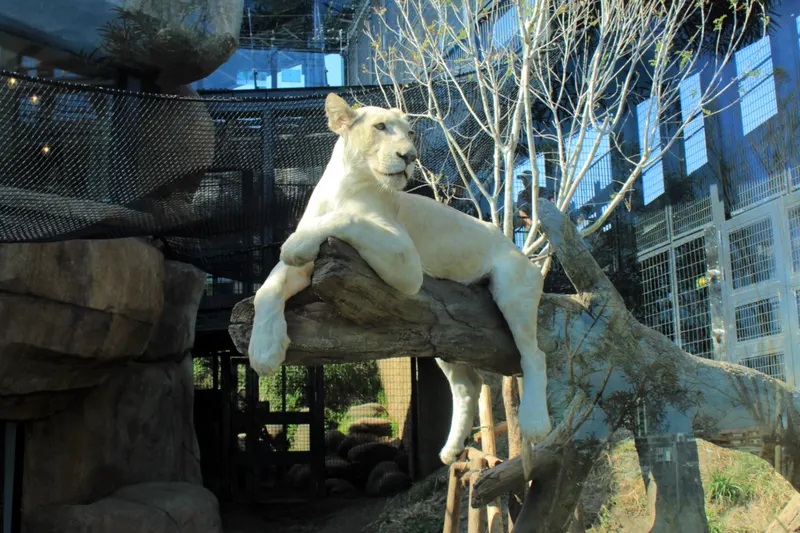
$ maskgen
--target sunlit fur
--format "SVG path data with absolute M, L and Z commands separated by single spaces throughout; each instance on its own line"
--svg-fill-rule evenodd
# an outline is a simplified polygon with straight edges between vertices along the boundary
M 330 162 L 314 191 L 296 232 L 282 246 L 280 261 L 256 294 L 254 323 L 249 349 L 250 364 L 261 376 L 274 372 L 284 360 L 289 341 L 284 313 L 284 302 L 309 285 L 314 261 L 321 245 L 330 236 L 350 243 L 385 282 L 403 294 L 414 295 L 420 290 L 424 274 L 467 284 L 489 277 L 492 295 L 510 327 L 522 357 L 523 393 L 520 408 L 520 423 L 523 439 L 528 443 L 542 440 L 551 429 L 546 400 L 545 356 L 537 345 L 537 311 L 543 284 L 540 272 L 496 227 L 427 198 L 402 191 L 414 167 L 408 155 L 416 155 L 410 123 L 400 110 L 369 107 L 354 110 L 340 97 L 330 93 L 325 106 L 330 128 L 339 135 Z M 472 429 L 481 382 L 477 373 L 469 366 L 436 360 L 450 383 L 453 399 L 453 416 L 449 436 L 440 454 L 442 461 L 449 464 L 455 461 Z

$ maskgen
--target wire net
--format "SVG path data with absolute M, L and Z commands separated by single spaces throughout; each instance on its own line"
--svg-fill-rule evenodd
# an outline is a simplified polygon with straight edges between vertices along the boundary
M 296 97 L 222 99 L 138 94 L 27 77 L 0 70 L 0 182 L 0 242 L 42 242 L 81 238 L 108 238 L 152 236 L 162 240 L 167 257 L 193 264 L 228 281 L 261 282 L 275 260 L 275 251 L 294 228 L 329 158 L 336 138 L 328 129 L 324 111 L 324 92 Z M 454 176 L 451 159 L 438 128 L 422 123 L 417 125 L 423 160 L 442 162 L 432 171 Z M 352 103 L 384 105 L 384 96 L 378 88 L 337 91 Z M 490 143 L 479 142 L 473 154 L 476 169 L 490 165 Z M 410 88 L 406 95 L 406 110 L 413 111 L 426 103 L 417 89 Z M 465 133 L 471 131 L 470 119 L 453 113 L 453 119 Z
M 642 296 L 643 306 L 640 313 L 641 317 L 646 325 L 660 332 L 672 340 L 675 341 L 675 330 L 673 306 L 673 300 L 671 296 L 671 278 L 669 255 L 669 251 L 665 251 L 640 261 L 640 267 L 642 283 Z
M 779 380 L 786 381 L 784 358 L 784 353 L 776 352 L 763 355 L 748 357 L 741 360 L 740 364 L 768 375 Z
M 701 237 L 676 247 L 675 252 L 675 267 L 676 273 L 680 327 L 681 347 L 687 352 L 707 358 L 713 358 L 713 348 L 711 340 L 711 323 L 708 293 L 709 289 L 706 281 L 707 267 L 705 249 L 705 239 Z
M 642 212 L 636 216 L 635 232 L 636 234 L 636 246 L 639 253 L 667 242 L 669 238 L 669 229 L 666 210 L 662 208 L 655 210 Z
M 773 297 L 742 305 L 736 307 L 735 312 L 736 333 L 738 341 L 744 341 L 781 334 L 780 305 L 780 300 L 776 297 Z
M 773 229 L 771 219 L 767 218 L 741 228 L 730 233 L 730 252 L 733 286 L 736 289 L 772 279 L 775 275 L 775 257 Z

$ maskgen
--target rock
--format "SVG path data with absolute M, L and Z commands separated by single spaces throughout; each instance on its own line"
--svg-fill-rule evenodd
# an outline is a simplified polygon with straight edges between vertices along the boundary
M 408 455 L 405 451 L 401 450 L 397 450 L 397 453 L 393 459 L 393 460 L 398 466 L 401 471 L 407 474 L 409 473 L 409 460 Z
M 211 492 L 199 485 L 163 482 L 138 484 L 121 488 L 110 496 L 89 505 L 54 505 L 42 507 L 28 517 L 25 523 L 26 530 L 38 533 L 139 533 L 145 531 L 149 533 L 214 533 L 222 531 L 217 499 Z
M 368 418 L 362 418 L 352 421 L 349 427 L 349 433 L 366 433 L 378 436 L 390 437 L 393 431 L 391 421 L 384 418 L 379 418 L 372 417 Z
M 343 458 L 347 458 L 350 450 L 356 446 L 366 443 L 375 442 L 379 439 L 375 435 L 369 434 L 351 434 L 344 439 L 336 452 Z
M 140 359 L 149 361 L 163 359 L 170 356 L 179 361 L 192 347 L 194 343 L 197 313 L 206 282 L 206 274 L 191 265 L 174 261 L 165 261 L 164 266 L 164 277 L 163 286 L 164 300 L 163 311 L 151 334 L 150 341 L 144 354 Z
M 312 483 L 312 475 L 311 466 L 308 464 L 294 464 L 288 469 L 286 476 L 286 481 L 289 487 L 299 489 L 304 489 L 310 487 Z
M 184 481 L 201 484 L 198 447 L 193 426 L 193 380 L 191 359 L 187 358 L 180 362 L 136 364 L 118 369 L 110 378 L 86 396 L 85 400 L 48 419 L 26 423 L 22 507 L 27 510 L 53 503 L 94 501 L 111 493 L 122 486 L 151 481 Z
M 357 496 L 359 492 L 357 488 L 347 480 L 339 478 L 330 478 L 325 480 L 326 493 L 330 496 L 349 497 L 353 497 Z
M 326 453 L 335 453 L 339 448 L 342 443 L 346 437 L 341 431 L 333 429 L 326 431 L 324 439 L 325 445 Z
M 0 18 L 11 27 L 25 28 L 35 35 L 59 40 L 59 66 L 67 70 L 87 74 L 93 73 L 104 66 L 99 60 L 110 60 L 114 67 L 141 74 L 159 73 L 173 83 L 190 83 L 210 75 L 236 51 L 242 19 L 243 0 L 194 0 L 190 3 L 166 0 L 73 0 L 68 4 L 57 4 L 46 10 L 36 3 L 0 3 Z M 89 55 L 82 53 L 88 50 L 94 51 Z M 124 12 L 128 20 L 121 19 Z
M 160 252 L 141 239 L 120 239 L 116 240 L 84 240 L 42 244 L 0 245 L 0 316 L 5 317 L 0 323 L 0 418 L 10 420 L 28 420 L 48 417 L 79 400 L 111 374 L 110 364 L 132 359 L 142 354 L 163 311 L 164 260 Z
M 351 466 L 349 462 L 336 455 L 330 455 L 325 458 L 325 478 L 348 478 Z
M 410 479 L 407 475 L 400 471 L 397 465 L 394 461 L 384 461 L 376 465 L 370 473 L 366 485 L 366 493 L 373 496 L 387 496 L 396 494 L 410 486 Z
M 346 413 L 346 417 L 352 420 L 367 417 L 375 417 L 385 415 L 387 411 L 380 403 L 367 403 L 365 404 L 351 406 Z
M 350 462 L 361 466 L 371 471 L 376 464 L 386 461 L 393 461 L 396 455 L 398 450 L 391 446 L 382 443 L 374 442 L 359 445 L 352 448 L 348 453 L 347 457 Z
M 8 359 L 72 357 L 102 362 L 134 357 L 143 353 L 148 344 L 153 327 L 161 318 L 163 307 L 164 260 L 160 252 L 142 240 L 134 239 L 113 240 L 82 240 L 43 244 L 0 245 L 0 317 L 0 368 L 0 394 L 17 394 L 45 390 L 41 387 L 63 389 L 56 384 L 30 383 L 26 376 L 16 371 Z

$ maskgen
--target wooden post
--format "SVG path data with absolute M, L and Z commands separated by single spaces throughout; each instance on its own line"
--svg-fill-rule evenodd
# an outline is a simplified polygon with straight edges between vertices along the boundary
M 470 467 L 469 478 L 469 499 L 468 522 L 468 533 L 486 533 L 486 506 L 481 506 L 475 507 L 472 505 L 475 481 L 480 473 L 486 466 L 486 458 L 476 453 L 471 456 L 469 462 Z
M 461 476 L 469 464 L 464 462 L 451 464 L 446 505 L 446 510 L 443 529 L 443 533 L 459 533 L 460 511 L 460 507 L 462 491 Z
M 783 475 L 782 462 L 782 446 L 779 444 L 775 446 L 774 453 L 774 469 L 781 475 Z
M 479 414 L 481 429 L 481 447 L 483 452 L 489 455 L 497 456 L 496 444 L 490 387 L 485 384 L 482 387 L 479 402 Z M 504 529 L 502 515 L 502 509 L 500 499 L 498 498 L 488 504 L 486 511 L 488 523 L 488 533 L 502 533 Z M 474 481 L 471 480 L 470 487 L 470 494 L 472 495 Z

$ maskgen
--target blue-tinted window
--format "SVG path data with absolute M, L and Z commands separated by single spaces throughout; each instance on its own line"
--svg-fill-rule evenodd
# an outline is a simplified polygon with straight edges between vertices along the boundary
M 686 78 L 680 87 L 680 99 L 682 119 L 686 126 L 683 133 L 686 170 L 688 175 L 703 166 L 707 161 L 706 140 L 703 115 L 698 106 L 702 92 L 699 73 Z
M 517 34 L 518 26 L 517 9 L 515 5 L 512 5 L 503 13 L 498 16 L 491 29 L 492 35 L 492 45 L 496 48 L 502 48 Z
M 735 61 L 738 77 L 741 114 L 744 134 L 748 134 L 761 124 L 777 113 L 777 106 L 769 37 L 765 37 L 735 53 Z
M 209 76 L 194 85 L 196 89 L 218 89 L 241 90 L 266 89 L 273 88 L 272 71 L 273 64 L 278 73 L 275 88 L 300 88 L 344 85 L 344 68 L 343 59 L 340 54 L 327 54 L 308 52 L 240 49 L 225 63 Z
M 637 121 L 640 150 L 644 150 L 645 142 L 650 150 L 650 160 L 656 160 L 646 167 L 642 174 L 642 186 L 644 198 L 644 204 L 646 205 L 665 192 L 664 183 L 663 163 L 660 158 L 661 150 L 660 125 L 658 121 L 658 107 L 650 98 L 637 105 Z
M 608 135 L 603 134 L 599 140 L 597 132 L 590 127 L 585 133 L 581 147 L 575 147 L 579 135 L 574 136 L 570 142 L 569 149 L 571 153 L 574 149 L 579 149 L 578 161 L 574 172 L 579 173 L 586 163 L 595 143 L 600 142 L 588 170 L 579 184 L 572 200 L 577 208 L 590 203 L 597 203 L 595 197 L 611 184 L 612 177 L 610 147 L 610 143 Z

